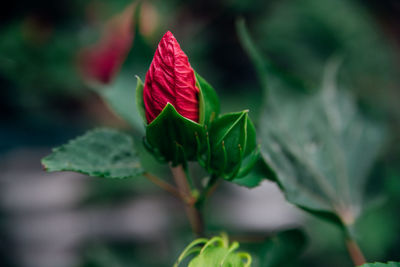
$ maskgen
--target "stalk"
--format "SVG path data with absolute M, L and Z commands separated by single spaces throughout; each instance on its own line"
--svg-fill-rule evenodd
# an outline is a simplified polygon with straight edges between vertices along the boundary
M 185 209 L 187 215 L 189 219 L 193 231 L 198 237 L 204 236 L 204 223 L 202 214 L 198 207 L 196 207 L 196 201 L 193 196 L 189 185 L 187 175 L 186 177 L 185 169 L 180 165 L 174 167 L 170 165 L 170 168 L 176 184 L 181 194 L 185 196 L 185 199 L 189 199 L 192 201 L 184 201 Z
M 353 262 L 354 266 L 359 266 L 365 264 L 366 262 L 365 258 L 360 248 L 357 243 L 355 238 L 353 220 L 349 220 L 350 223 L 345 224 L 345 241 L 348 252 Z
M 366 262 L 365 258 L 361 250 L 355 240 L 349 237 L 347 237 L 346 240 L 346 246 L 350 256 L 355 266 L 359 266 L 365 264 Z

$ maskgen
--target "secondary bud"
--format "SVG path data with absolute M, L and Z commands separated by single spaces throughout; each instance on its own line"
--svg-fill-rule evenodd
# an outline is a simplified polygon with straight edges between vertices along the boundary
M 134 35 L 133 18 L 135 5 L 131 4 L 120 14 L 117 15 L 107 22 L 104 29 L 100 40 L 92 46 L 83 48 L 78 54 L 78 66 L 85 80 L 92 82 L 103 84 L 107 84 L 111 82 L 114 77 L 118 72 L 124 61 L 132 45 Z
M 168 103 L 172 105 L 180 115 L 195 122 L 199 122 L 199 89 L 196 85 L 196 81 L 194 72 L 189 63 L 187 56 L 181 49 L 178 43 L 172 33 L 168 31 L 161 40 L 156 51 L 149 70 L 146 75 L 145 83 L 143 91 L 143 96 L 146 119 L 149 124 L 159 115 Z
M 248 116 L 248 110 L 236 113 L 230 113 L 222 116 L 215 120 L 211 126 L 209 133 L 210 153 L 210 157 L 201 163 L 207 168 L 209 172 L 213 173 L 220 177 L 230 180 L 238 176 L 238 174 L 245 174 L 246 170 L 253 166 L 257 158 L 256 137 L 254 126 Z

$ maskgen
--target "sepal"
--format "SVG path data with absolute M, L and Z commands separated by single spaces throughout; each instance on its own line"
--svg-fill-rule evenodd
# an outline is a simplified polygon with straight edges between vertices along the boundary
M 171 162 L 173 166 L 180 164 L 186 164 L 187 161 L 195 160 L 200 153 L 204 149 L 205 143 L 205 130 L 201 125 L 180 115 L 173 106 L 172 104 L 168 103 L 163 110 L 146 128 L 146 135 L 145 144 L 156 157 L 161 160 L 167 162 Z
M 212 121 L 218 117 L 220 110 L 220 105 L 218 97 L 215 91 L 211 85 L 203 78 L 199 74 L 195 72 L 196 84 L 199 89 L 199 123 L 203 125 L 210 125 Z
M 136 75 L 137 82 L 136 91 L 136 104 L 138 111 L 139 114 L 145 125 L 147 125 L 147 121 L 145 113 L 145 109 L 143 95 L 144 85 L 142 81 L 139 76 Z
M 254 126 L 248 116 L 248 111 L 247 110 L 240 112 L 226 114 L 217 119 L 212 123 L 209 131 L 206 136 L 207 146 L 207 152 L 205 156 L 198 161 L 211 173 L 225 179 L 230 180 L 240 175 L 244 176 L 247 172 L 248 173 L 257 160 L 258 156 L 258 149 L 256 149 L 256 135 Z
M 251 153 L 242 160 L 242 163 L 240 168 L 236 176 L 238 178 L 240 178 L 246 176 L 253 168 L 260 156 L 260 150 L 258 145 Z

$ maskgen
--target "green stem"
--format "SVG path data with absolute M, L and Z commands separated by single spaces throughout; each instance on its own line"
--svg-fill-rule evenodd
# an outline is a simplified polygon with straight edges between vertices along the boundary
M 192 199 L 194 201 L 184 201 L 185 207 L 186 212 L 190 222 L 193 232 L 198 236 L 204 236 L 204 223 L 202 214 L 200 210 L 196 204 L 196 199 L 193 197 L 191 189 L 189 185 L 188 180 L 185 169 L 180 165 L 174 167 L 170 166 L 171 171 L 178 189 L 181 193 L 183 195 L 188 199 Z

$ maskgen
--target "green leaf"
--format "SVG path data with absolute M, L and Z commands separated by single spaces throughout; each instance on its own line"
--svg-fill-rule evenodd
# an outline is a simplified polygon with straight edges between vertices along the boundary
M 279 69 L 267 58 L 263 57 L 259 50 L 255 46 L 246 27 L 245 21 L 242 17 L 236 21 L 236 27 L 241 45 L 247 54 L 251 61 L 255 69 L 260 84 L 264 91 L 264 94 L 267 95 L 268 91 L 269 75 L 271 74 L 285 80 L 289 87 L 299 89 L 302 91 L 309 91 L 303 81 L 287 73 L 283 72 Z
M 313 94 L 291 91 L 287 89 L 285 81 L 278 80 L 272 75 L 268 76 L 268 89 L 269 93 L 260 124 L 260 136 L 262 140 L 261 153 L 266 161 L 277 173 L 277 180 L 287 199 L 294 204 L 322 218 L 350 227 L 359 216 L 362 210 L 364 201 L 363 190 L 370 169 L 376 158 L 384 140 L 384 127 L 368 119 L 359 113 L 354 98 L 347 92 L 337 89 L 335 81 L 338 64 L 334 62 L 329 64 L 326 70 L 321 90 Z
M 279 182 L 286 193 L 288 200 L 306 209 L 325 212 L 330 212 L 338 216 L 344 224 L 351 225 L 360 214 L 363 206 L 363 188 L 369 171 L 383 143 L 383 132 L 380 127 L 359 114 L 354 101 L 348 93 L 337 90 L 331 78 L 326 77 L 323 87 L 317 94 L 311 96 L 303 95 L 292 95 L 270 88 L 270 100 L 263 114 L 262 130 L 263 145 L 261 149 L 266 160 L 277 171 Z M 328 68 L 327 75 L 334 75 L 333 70 Z
M 262 55 L 254 45 L 248 32 L 245 23 L 245 19 L 241 18 L 236 21 L 236 28 L 239 36 L 239 40 L 243 48 L 246 52 L 252 63 L 254 67 L 261 85 L 264 90 L 267 90 L 267 83 L 268 85 L 267 76 L 267 70 L 270 70 L 270 65 L 269 61 L 263 59 Z
M 152 123 L 146 127 L 146 141 L 153 153 L 165 161 L 170 162 L 174 165 L 181 164 L 185 164 L 187 160 L 195 160 L 205 144 L 205 132 L 203 127 L 199 124 L 180 115 L 170 103 L 168 103 L 163 110 Z
M 206 81 L 197 73 L 195 72 L 197 82 L 200 92 L 199 100 L 200 124 L 209 125 L 212 121 L 218 117 L 220 110 L 220 105 L 218 97 L 215 91 L 211 85 Z
M 359 267 L 400 267 L 400 263 L 398 262 L 389 262 L 387 263 L 368 263 L 361 266 Z
M 46 171 L 52 172 L 55 171 L 72 171 L 82 173 L 90 176 L 110 178 L 128 178 L 141 175 L 143 171 L 141 168 L 138 156 L 136 152 L 132 138 L 126 134 L 110 129 L 96 129 L 86 133 L 86 134 L 75 139 L 64 145 L 54 149 L 53 153 L 42 159 L 42 163 Z
M 95 91 L 101 95 L 104 100 L 109 106 L 112 111 L 117 115 L 123 119 L 131 126 L 140 133 L 144 133 L 144 127 L 143 120 L 141 116 L 143 111 L 137 106 L 140 102 L 140 99 L 136 99 L 135 91 L 132 85 L 134 80 L 131 75 L 127 75 L 122 73 L 113 83 L 105 88 L 101 88 Z M 137 78 L 137 90 L 143 89 L 143 84 L 139 78 Z

